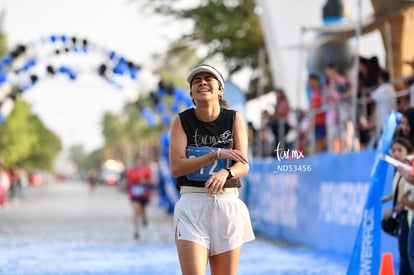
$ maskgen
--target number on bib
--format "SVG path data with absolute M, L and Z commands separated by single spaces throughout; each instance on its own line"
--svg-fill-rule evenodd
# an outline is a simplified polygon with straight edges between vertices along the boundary
M 194 172 L 187 175 L 188 180 L 199 181 L 207 181 L 210 177 L 212 175 L 224 168 L 228 167 L 229 160 L 225 159 L 218 159 L 204 167 Z M 205 147 L 188 146 L 187 149 L 187 155 L 186 153 L 187 158 L 192 158 L 201 156 L 217 150 L 218 148 Z

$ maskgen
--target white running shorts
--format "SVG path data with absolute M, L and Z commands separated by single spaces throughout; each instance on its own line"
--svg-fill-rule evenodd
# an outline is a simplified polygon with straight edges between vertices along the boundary
M 185 240 L 197 243 L 209 249 L 210 256 L 220 254 L 231 250 L 241 246 L 245 243 L 255 239 L 248 210 L 244 202 L 238 198 L 238 194 L 221 194 L 214 196 L 208 196 L 207 193 L 183 193 L 176 204 L 174 211 L 174 225 L 177 240 Z

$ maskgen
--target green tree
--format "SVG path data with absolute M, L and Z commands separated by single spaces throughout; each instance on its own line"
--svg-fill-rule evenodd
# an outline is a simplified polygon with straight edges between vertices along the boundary
M 28 122 L 33 128 L 33 133 L 36 137 L 34 145 L 31 149 L 29 154 L 27 158 L 19 163 L 19 165 L 24 167 L 27 169 L 41 168 L 50 171 L 54 171 L 54 161 L 59 152 L 61 151 L 62 147 L 60 139 L 57 135 L 45 127 L 42 121 L 36 116 L 32 115 L 28 120 Z
M 70 149 L 69 157 L 74 164 L 75 164 L 78 171 L 79 172 L 88 170 L 92 168 L 98 168 L 103 161 L 104 159 L 104 149 L 102 148 L 96 150 L 88 154 L 84 149 L 82 146 L 76 145 L 77 146 L 72 146 Z
M 28 170 L 35 168 L 40 168 L 52 171 L 55 158 L 61 149 L 61 141 L 53 132 L 46 128 L 39 118 L 33 114 L 29 105 L 19 97 L 20 91 L 15 87 L 11 89 L 10 98 L 14 98 L 14 107 L 12 111 L 5 120 L 0 125 L 0 155 L 4 158 L 6 165 L 10 166 L 17 165 Z M 3 31 L 3 25 L 4 11 L 0 15 L 0 56 L 6 55 L 7 49 L 7 37 Z M 3 102 L 0 102 L 1 107 Z
M 6 53 L 7 49 L 7 37 L 4 32 L 3 30 L 4 14 L 4 10 L 3 10 L 0 15 L 0 56 L 2 56 Z
M 103 117 L 103 126 L 102 133 L 104 137 L 106 146 L 115 146 L 120 145 L 126 142 L 127 136 L 126 138 L 125 126 L 121 118 L 115 114 L 110 112 L 106 112 Z
M 149 9 L 153 12 L 166 16 L 171 16 L 175 19 L 188 21 L 193 23 L 192 33 L 184 34 L 180 40 L 181 47 L 176 49 L 176 54 L 178 49 L 184 50 L 198 48 L 206 48 L 206 53 L 201 59 L 201 61 L 214 57 L 222 58 L 230 76 L 242 69 L 249 68 L 254 71 L 259 69 L 260 64 L 259 60 L 260 52 L 265 49 L 264 44 L 264 38 L 259 16 L 255 12 L 255 0 L 234 0 L 220 1 L 216 0 L 194 1 L 191 6 L 188 1 L 152 0 L 147 0 L 144 5 L 144 9 Z M 270 74 L 268 69 L 265 69 L 265 84 L 266 88 L 271 88 Z M 249 85 L 250 89 L 247 93 L 254 93 L 257 86 L 257 79 L 251 79 L 253 83 Z M 268 67 L 267 60 L 265 60 L 265 67 Z
M 136 104 L 125 104 L 122 115 L 118 115 L 108 112 L 104 114 L 102 132 L 105 142 L 104 149 L 105 153 L 100 155 L 103 156 L 102 162 L 106 158 L 116 158 L 125 161 L 130 161 L 132 152 L 140 151 L 139 148 L 143 146 L 147 146 L 148 142 L 158 140 L 161 130 L 161 125 L 157 125 L 149 127 L 147 121 L 141 116 L 140 109 Z M 151 103 L 149 99 L 141 99 L 141 104 L 146 104 L 142 106 L 151 106 Z
M 83 163 L 84 166 L 81 166 L 86 169 L 95 168 L 99 167 L 99 166 L 102 162 L 104 158 L 104 150 L 105 149 L 101 148 L 94 151 L 88 155 L 87 154 L 86 159 Z
M 178 40 L 170 44 L 168 49 L 166 53 L 154 55 L 154 58 L 158 64 L 155 72 L 159 75 L 164 83 L 176 87 L 187 87 L 188 85 L 185 80 L 185 76 L 187 75 L 189 68 L 193 67 L 195 64 L 199 64 L 203 62 L 201 58 L 198 56 L 196 48 L 192 46 L 187 44 L 182 40 Z
M 18 163 L 29 156 L 30 151 L 35 144 L 37 139 L 36 135 L 33 135 L 34 125 L 27 123 L 31 115 L 30 108 L 28 104 L 21 100 L 16 100 L 14 108 L 10 115 L 7 118 L 0 126 L 0 151 L 6 162 L 11 164 Z
M 17 99 L 12 112 L 0 126 L 0 151 L 7 165 L 17 165 L 29 170 L 35 168 L 40 168 L 52 171 L 55 158 L 61 149 L 61 142 L 58 136 L 44 126 L 44 125 L 38 117 L 32 114 L 30 107 L 23 99 Z

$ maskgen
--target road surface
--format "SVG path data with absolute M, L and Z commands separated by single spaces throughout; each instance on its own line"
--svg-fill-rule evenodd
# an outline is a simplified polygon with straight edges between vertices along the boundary
M 143 229 L 139 240 L 133 239 L 132 214 L 127 195 L 114 186 L 101 186 L 92 194 L 85 183 L 67 181 L 25 188 L 23 198 L 15 201 L 10 201 L 4 209 L 0 209 L 0 274 L 10 275 L 21 274 L 141 274 L 149 275 L 158 274 L 166 275 L 180 274 L 180 270 L 172 233 L 172 217 L 157 206 L 156 195 L 148 210 L 149 224 Z M 346 260 L 316 253 L 310 250 L 278 245 L 258 237 L 255 241 L 245 245 L 242 252 L 239 270 L 239 275 L 268 274 L 298 275 L 309 274 L 346 274 Z

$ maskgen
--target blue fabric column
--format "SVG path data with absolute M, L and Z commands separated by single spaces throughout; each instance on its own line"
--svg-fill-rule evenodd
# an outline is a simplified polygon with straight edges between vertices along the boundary
M 377 150 L 377 154 L 375 162 L 373 166 L 366 203 L 363 211 L 362 218 L 355 241 L 347 272 L 348 275 L 353 275 L 357 274 L 362 275 L 377 275 L 379 271 L 381 255 L 381 229 L 382 209 L 381 196 L 383 195 L 386 182 L 386 176 L 388 165 L 385 161 L 379 159 L 380 153 L 387 154 L 392 142 L 396 127 L 401 119 L 401 114 L 394 111 L 389 113 L 385 127 Z

